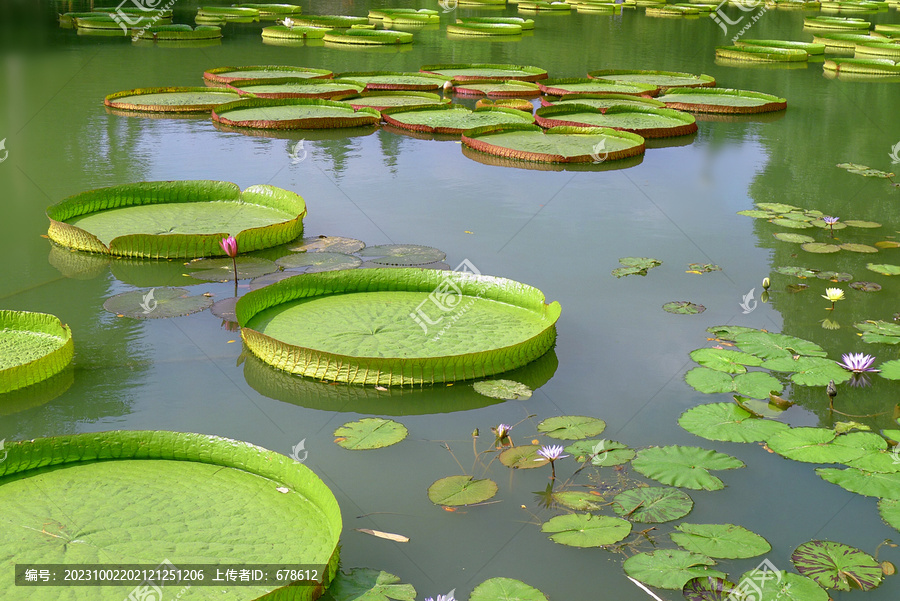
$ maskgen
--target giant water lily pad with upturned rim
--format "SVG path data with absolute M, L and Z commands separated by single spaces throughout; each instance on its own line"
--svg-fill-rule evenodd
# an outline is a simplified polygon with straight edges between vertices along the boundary
M 604 128 L 556 127 L 544 130 L 538 126 L 525 124 L 480 127 L 466 132 L 462 138 L 463 145 L 476 151 L 517 160 L 553 163 L 587 163 L 598 162 L 598 156 L 602 155 L 607 162 L 643 154 L 645 149 L 644 139 L 636 134 Z
M 410 44 L 413 40 L 413 33 L 384 29 L 375 30 L 359 29 L 350 29 L 348 30 L 332 31 L 324 35 L 323 39 L 327 42 L 338 44 L 365 45 L 391 45 Z
M 620 82 L 621 83 L 650 85 L 658 88 L 661 93 L 673 88 L 712 87 L 716 85 L 715 78 L 705 74 L 697 75 L 689 73 L 646 70 L 627 70 L 608 69 L 591 71 L 587 74 L 589 78 Z
M 293 21 L 300 25 L 307 26 L 325 27 L 337 29 L 348 29 L 355 25 L 364 25 L 368 24 L 368 17 L 341 15 L 303 15 L 294 18 Z
M 257 129 L 324 129 L 358 127 L 368 125 L 374 125 L 380 122 L 380 115 L 376 110 L 369 108 L 356 109 L 346 103 L 316 98 L 251 98 L 228 103 L 218 106 L 212 113 L 213 121 L 227 126 Z
M 360 83 L 367 90 L 394 90 L 427 91 L 439 90 L 450 79 L 443 76 L 414 72 L 371 71 L 373 72 L 344 72 L 337 74 L 339 78 Z
M 383 110 L 382 117 L 386 123 L 402 129 L 420 132 L 444 134 L 460 134 L 469 129 L 477 127 L 516 123 L 532 124 L 535 118 L 529 113 L 507 108 L 489 108 L 472 110 L 460 105 L 444 104 L 424 107 L 400 107 Z
M 534 29 L 534 20 L 520 17 L 457 17 L 456 22 L 460 24 L 487 23 L 515 24 L 520 26 L 523 31 Z
M 345 97 L 340 100 L 356 109 L 369 108 L 379 111 L 390 108 L 401 107 L 420 107 L 450 104 L 450 99 L 442 97 L 438 94 L 430 92 L 395 90 L 373 90 L 361 92 L 360 94 Z
M 538 67 L 503 64 L 494 64 L 477 63 L 473 64 L 433 64 L 421 66 L 420 71 L 448 77 L 457 81 L 467 81 L 483 79 L 514 79 L 526 81 L 536 81 L 547 78 L 547 71 Z
M 520 36 L 523 32 L 521 25 L 510 23 L 457 23 L 455 24 L 447 24 L 446 29 L 447 33 L 459 36 L 477 37 L 504 36 Z
M 352 81 L 337 79 L 288 78 L 265 78 L 261 79 L 235 80 L 225 86 L 242 96 L 250 95 L 260 98 L 321 98 L 326 99 L 337 97 L 357 94 L 362 91 L 364 86 Z
M 900 74 L 900 61 L 895 61 L 888 59 L 833 58 L 835 59 L 828 59 L 823 63 L 823 67 L 826 71 L 830 71 L 842 73 L 849 73 L 875 75 L 896 75 Z
M 863 19 L 842 17 L 824 16 L 818 17 L 808 17 L 804 18 L 803 25 L 805 29 L 809 29 L 835 31 L 859 31 L 871 29 L 872 25 L 870 22 Z
M 144 40 L 165 41 L 190 40 L 208 40 L 222 38 L 221 27 L 199 25 L 192 29 L 190 25 L 182 24 L 175 24 L 173 25 L 156 25 L 144 29 L 140 29 L 133 35 L 138 39 Z
M 554 106 L 574 104 L 588 105 L 603 111 L 614 105 L 638 106 L 652 108 L 666 108 L 666 104 L 657 99 L 629 94 L 595 93 L 586 93 L 582 94 L 567 94 L 561 97 L 545 96 L 541 98 L 541 106 Z
M 764 46 L 735 46 L 717 46 L 715 50 L 716 57 L 733 61 L 778 63 L 793 62 L 808 62 L 809 55 L 805 50 L 777 48 Z
M 656 96 L 660 90 L 656 85 L 627 83 L 587 78 L 563 78 L 561 79 L 549 79 L 538 84 L 544 94 L 560 96 L 571 94 L 598 93 L 610 93 L 634 95 Z
M 322 39 L 331 29 L 326 27 L 304 26 L 293 26 L 289 27 L 282 25 L 263 26 L 261 33 L 261 38 L 272 40 L 291 40 Z
M 305 201 L 295 193 L 268 185 L 251 186 L 243 191 L 234 183 L 206 180 L 142 182 L 91 190 L 70 197 L 46 209 L 50 224 L 48 235 L 51 240 L 69 248 L 91 252 L 133 257 L 164 258 L 194 258 L 226 255 L 219 242 L 229 234 L 236 238 L 240 253 L 285 244 L 302 234 L 302 220 L 306 213 Z
M 555 323 L 560 313 L 559 303 L 545 304 L 544 295 L 538 289 L 510 280 L 466 273 L 413 268 L 377 268 L 298 275 L 248 293 L 239 301 L 236 310 L 242 337 L 249 350 L 278 369 L 326 380 L 360 384 L 409 385 L 479 378 L 514 369 L 537 359 L 551 348 L 555 337 Z
M 105 97 L 104 104 L 109 107 L 122 110 L 149 112 L 169 112 L 174 113 L 197 112 L 207 112 L 224 103 L 231 102 L 241 99 L 236 91 L 212 89 L 207 87 L 159 87 L 157 88 L 138 88 L 114 93 Z
M 687 89 L 671 89 L 657 99 L 661 102 L 665 102 L 667 107 L 690 112 L 722 113 L 737 114 L 770 112 L 784 110 L 787 106 L 787 101 L 783 98 L 758 92 L 721 88 L 691 88 Z
M 229 83 L 234 80 L 245 79 L 280 78 L 290 77 L 295 78 L 303 77 L 328 79 L 334 75 L 331 70 L 281 65 L 255 65 L 238 67 L 228 66 L 209 69 L 203 73 L 204 80 L 212 83 L 219 84 Z
M 776 40 L 754 39 L 745 39 L 741 38 L 734 43 L 738 46 L 759 46 L 790 49 L 798 49 L 806 51 L 809 55 L 822 55 L 825 51 L 825 43 L 793 41 L 794 40 Z
M 537 108 L 535 119 L 538 125 L 548 128 L 562 126 L 587 127 L 607 127 L 622 131 L 629 131 L 645 138 L 655 138 L 672 137 L 691 134 L 697 131 L 696 121 L 690 114 L 670 109 L 650 108 L 620 105 L 608 107 L 604 112 L 587 105 L 572 104 Z
M 147 557 L 164 557 L 178 566 L 185 563 L 232 563 L 236 560 L 280 565 L 285 559 L 319 568 L 320 583 L 280 590 L 274 585 L 243 587 L 239 598 L 246 600 L 290 594 L 290 598 L 310 601 L 321 595 L 338 569 L 338 543 L 342 528 L 341 511 L 331 491 L 313 471 L 292 459 L 245 442 L 201 434 L 158 431 L 114 431 L 6 443 L 7 458 L 0 465 L 1 518 L 6 525 L 0 535 L 0 547 L 5 557 L 35 563 L 145 563 Z M 98 594 L 94 588 L 74 587 L 68 598 L 94 600 Z M 14 590 L 12 563 L 3 563 L 3 590 Z M 134 586 L 109 588 L 104 595 L 124 599 Z M 202 493 L 217 501 L 215 513 L 206 504 L 197 502 L 199 481 Z M 49 588 L 49 594 L 27 593 L 27 599 L 58 599 L 58 591 Z M 46 525 L 53 524 L 54 536 L 47 536 Z
M 541 89 L 536 83 L 517 80 L 498 80 L 455 81 L 452 89 L 453 94 L 461 96 L 484 96 L 490 98 L 535 98 L 541 95 Z
M 0 394 L 23 388 L 48 379 L 64 370 L 73 359 L 74 347 L 70 328 L 53 315 L 42 313 L 7 310 L 0 310 Z

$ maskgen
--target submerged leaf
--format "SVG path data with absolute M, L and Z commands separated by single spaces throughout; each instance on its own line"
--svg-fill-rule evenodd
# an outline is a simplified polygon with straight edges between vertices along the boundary
M 458 506 L 479 503 L 491 498 L 497 493 L 498 488 L 496 483 L 492 480 L 488 479 L 474 480 L 472 476 L 459 475 L 442 478 L 434 482 L 428 489 L 428 497 L 435 505 Z
M 598 547 L 615 543 L 625 538 L 631 531 L 632 527 L 631 523 L 624 519 L 607 516 L 598 516 L 590 514 L 579 514 L 575 513 L 553 517 L 542 525 L 541 532 L 550 533 L 550 539 L 560 544 L 577 547 Z
M 186 315 L 202 311 L 212 306 L 213 302 L 211 298 L 201 295 L 191 296 L 187 290 L 182 288 L 153 288 L 148 291 L 136 290 L 119 294 L 106 300 L 103 305 L 104 309 L 112 313 L 138 319 L 159 318 L 167 318 Z
M 648 553 L 640 553 L 629 558 L 624 562 L 623 567 L 626 574 L 647 585 L 672 590 L 681 590 L 688 581 L 694 578 L 711 576 L 725 578 L 725 574 L 709 567 L 717 563 L 712 559 L 703 555 L 680 550 L 663 549 Z
M 606 424 L 602 419 L 584 416 L 559 416 L 545 419 L 536 426 L 538 431 L 552 438 L 567 440 L 577 440 L 599 435 L 606 428 Z
M 217 258 L 215 259 L 197 259 L 187 263 L 186 268 L 191 271 L 187 274 L 196 279 L 213 282 L 223 282 L 235 280 L 235 273 L 232 258 Z M 237 269 L 237 279 L 243 279 L 254 278 L 279 271 L 279 266 L 267 259 L 252 257 L 236 257 Z
M 662 308 L 667 312 L 675 314 L 699 314 L 706 310 L 705 306 L 686 301 L 674 301 L 663 304 Z
M 524 400 L 531 397 L 533 391 L 527 386 L 521 383 L 510 380 L 502 380 L 490 380 L 480 381 L 473 384 L 474 390 L 480 394 L 493 398 L 512 400 Z
M 350 422 L 346 423 L 334 431 L 334 436 L 342 438 L 337 444 L 344 448 L 354 450 L 364 450 L 381 448 L 395 444 L 405 439 L 408 434 L 406 427 L 396 421 L 380 418 L 365 418 L 356 422 Z
M 874 292 L 882 290 L 882 286 L 874 282 L 860 281 L 849 283 L 850 287 L 856 290 L 864 292 Z
M 694 489 L 717 490 L 724 488 L 724 483 L 718 478 L 710 474 L 708 470 L 725 470 L 745 467 L 743 462 L 729 455 L 715 451 L 689 446 L 672 445 L 664 447 L 651 447 L 640 451 L 632 462 L 634 469 L 643 475 L 668 485 Z
M 766 553 L 771 550 L 771 546 L 765 538 L 743 527 L 732 524 L 695 524 L 683 523 L 675 527 L 678 532 L 673 532 L 669 535 L 675 543 L 689 551 L 705 554 L 709 557 L 735 559 L 754 557 Z
M 365 243 L 359 240 L 341 237 L 318 236 L 316 237 L 307 237 L 302 239 L 300 244 L 287 248 L 292 252 L 320 252 L 325 251 L 351 254 L 356 253 L 366 247 Z
M 814 540 L 801 544 L 794 551 L 790 559 L 799 573 L 810 578 L 825 588 L 850 591 L 852 586 L 865 591 L 874 589 L 880 584 L 883 574 L 880 565 L 868 554 L 858 549 L 842 543 Z
M 693 506 L 692 498 L 684 492 L 676 488 L 652 486 L 627 490 L 620 493 L 613 499 L 613 509 L 617 515 L 642 523 L 662 523 L 682 518 L 690 512 Z

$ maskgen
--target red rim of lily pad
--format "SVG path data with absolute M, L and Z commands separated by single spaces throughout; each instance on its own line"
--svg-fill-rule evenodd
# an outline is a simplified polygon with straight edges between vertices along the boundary
M 721 88 L 695 89 L 676 89 L 670 90 L 660 97 L 660 101 L 664 102 L 668 108 L 690 112 L 718 113 L 731 114 L 751 114 L 781 111 L 787 109 L 787 103 L 786 99 L 759 92 L 743 90 Z M 767 101 L 761 105 L 747 106 L 733 106 L 718 104 L 703 104 L 679 102 L 678 95 L 696 94 L 708 95 L 712 98 L 719 96 L 726 96 L 730 95 L 756 98 Z
M 225 85 L 225 88 L 232 90 L 243 96 L 252 95 L 258 98 L 321 98 L 325 99 L 356 94 L 360 92 L 360 84 L 348 80 L 332 79 L 297 78 L 287 77 L 284 78 L 233 80 Z M 307 84 L 310 88 L 310 92 L 264 92 L 254 91 L 253 87 L 267 85 L 274 86 L 293 83 Z M 313 91 L 317 86 L 335 88 L 317 92 Z M 346 87 L 342 88 L 343 83 Z
M 490 98 L 538 98 L 541 94 L 541 89 L 538 84 L 519 80 L 486 79 L 477 81 L 469 80 L 461 80 L 468 81 L 469 85 L 465 83 L 459 84 L 454 83 L 453 89 L 453 93 L 460 96 L 484 96 Z M 472 87 L 470 86 L 480 84 L 506 84 L 513 89 L 490 90 L 486 91 Z
M 570 94 L 591 93 L 596 93 L 601 94 L 606 92 L 600 91 L 591 92 L 583 91 L 573 91 L 565 87 L 568 84 L 604 84 L 629 87 L 634 88 L 634 91 L 610 91 L 609 93 L 629 95 L 656 97 L 660 92 L 660 88 L 656 85 L 627 83 L 591 78 L 554 78 L 538 84 L 544 94 L 564 97 Z
M 485 69 L 508 70 L 516 70 L 523 71 L 523 75 L 513 76 L 503 76 L 504 79 L 510 79 L 533 82 L 544 79 L 548 77 L 547 71 L 537 67 L 506 64 L 492 64 L 476 63 L 474 64 L 441 64 L 425 65 L 420 68 L 420 72 L 444 75 L 438 71 L 444 70 L 461 69 Z M 453 79 L 457 81 L 469 81 L 489 79 L 497 79 L 497 75 L 484 75 L 466 74 L 464 75 L 454 75 Z
M 252 98 L 219 105 L 212 112 L 213 121 L 227 126 L 264 129 L 322 129 L 355 127 L 379 124 L 381 117 L 377 110 L 366 108 L 356 109 L 342 102 L 312 98 L 296 98 L 278 99 Z M 225 115 L 229 112 L 241 109 L 290 106 L 290 105 L 313 107 L 343 108 L 347 110 L 347 116 L 311 117 L 300 117 L 293 119 L 255 119 L 245 120 L 229 118 Z
M 333 77 L 333 72 L 328 70 L 281 65 L 245 66 L 239 67 L 229 66 L 210 69 L 204 72 L 203 76 L 205 81 L 220 84 L 229 83 L 234 80 L 247 79 L 246 75 L 240 75 L 240 71 L 258 71 L 281 72 L 277 77 L 303 77 L 304 75 L 309 78 L 318 79 L 329 79 Z M 224 75 L 228 73 L 237 73 L 234 75 Z
M 695 133 L 698 129 L 695 119 L 689 114 L 670 109 L 661 109 L 626 106 L 616 106 L 610 107 L 604 111 L 588 105 L 570 104 L 539 108 L 535 114 L 535 122 L 542 127 L 547 128 L 560 126 L 583 127 L 608 127 L 616 130 L 633 132 L 645 138 L 660 138 L 681 136 Z M 614 116 L 618 114 L 638 114 L 653 115 L 681 121 L 681 125 L 637 128 L 611 125 L 600 126 L 593 124 L 566 119 L 566 115 L 592 112 Z
M 233 90 L 218 90 L 207 87 L 156 87 L 154 88 L 139 88 L 117 92 L 105 97 L 104 104 L 108 107 L 121 110 L 154 112 L 177 113 L 206 112 L 226 102 L 213 102 L 194 104 L 173 104 L 169 105 L 149 104 L 141 104 L 133 102 L 122 102 L 118 99 L 147 95 L 171 93 L 226 94 L 233 94 Z
M 673 88 L 716 87 L 716 81 L 714 77 L 704 74 L 697 75 L 691 73 L 648 70 L 631 70 L 606 69 L 587 72 L 587 76 L 592 79 L 600 79 L 622 83 L 633 83 L 628 80 L 617 80 L 614 76 L 622 75 L 672 76 L 695 80 L 695 83 L 675 84 L 670 85 L 660 84 L 652 84 L 657 86 L 661 93 Z
M 382 110 L 382 118 L 385 123 L 401 129 L 418 132 L 433 134 L 459 135 L 472 127 L 458 127 L 436 126 L 431 125 L 405 122 L 392 116 L 412 111 L 429 111 L 458 110 L 460 105 L 446 104 L 421 107 L 396 107 Z M 475 112 L 491 111 L 509 114 L 511 120 L 515 119 L 518 123 L 524 119 L 532 118 L 531 114 L 526 112 L 504 107 L 486 107 L 480 109 L 476 108 Z

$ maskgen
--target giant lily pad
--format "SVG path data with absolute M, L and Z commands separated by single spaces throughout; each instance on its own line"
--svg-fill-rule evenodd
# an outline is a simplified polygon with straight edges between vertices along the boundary
M 716 403 L 697 406 L 684 412 L 678 420 L 679 425 L 686 430 L 698 436 L 712 440 L 739 442 L 755 442 L 767 440 L 778 432 L 789 429 L 787 425 L 780 422 L 760 418 L 733 403 Z
M 640 553 L 629 558 L 623 563 L 623 569 L 627 575 L 648 585 L 666 589 L 681 590 L 688 581 L 697 577 L 714 577 L 725 578 L 725 574 L 710 567 L 716 563 L 713 559 L 701 554 L 678 550 L 662 549 L 649 553 Z
M 272 25 L 261 28 L 261 37 L 265 40 L 275 41 L 278 40 L 318 40 L 324 38 L 324 35 L 330 31 L 330 28 L 313 26 L 293 26 L 289 27 L 282 25 Z
M 410 44 L 413 40 L 413 33 L 384 29 L 375 30 L 361 29 L 348 29 L 326 33 L 323 38 L 325 42 L 340 44 L 363 45 L 389 45 Z
M 760 46 L 717 46 L 715 50 L 715 56 L 718 58 L 740 61 L 777 63 L 790 62 L 806 62 L 810 56 L 805 50 L 797 49 L 788 49 Z
M 549 79 L 539 83 L 543 94 L 558 96 L 565 96 L 569 94 L 606 93 L 646 96 L 656 96 L 658 92 L 658 87 L 654 85 L 623 83 L 585 78 L 563 78 L 561 79 Z
M 283 564 L 286 558 L 306 566 L 318 566 L 323 586 L 328 586 L 338 567 L 338 541 L 342 528 L 340 507 L 329 489 L 310 469 L 290 458 L 248 443 L 209 435 L 159 431 L 113 431 L 39 439 L 5 444 L 8 455 L 0 465 L 0 518 L 5 526 L 0 534 L 0 549 L 3 557 L 0 584 L 5 591 L 13 591 L 13 563 L 63 564 L 108 563 L 125 564 L 146 562 L 146 558 L 164 558 L 176 565 L 188 563 L 233 563 L 237 556 L 260 563 Z M 70 599 L 125 598 L 135 590 L 133 586 L 108 587 L 101 595 L 92 587 L 74 587 L 65 596 Z M 278 590 L 278 585 L 250 586 L 242 598 L 253 599 L 266 595 L 295 595 L 294 588 Z M 197 501 L 198 483 L 202 483 L 202 491 L 216 501 L 216 511 Z M 321 591 L 320 586 L 298 587 L 299 598 L 314 599 Z M 28 599 L 59 598 L 55 589 L 46 594 L 27 593 Z
M 7 310 L 0 310 L 0 394 L 23 388 L 48 379 L 64 370 L 73 358 L 74 351 L 71 330 L 56 317 L 50 314 Z
M 281 65 L 255 66 L 234 67 L 230 66 L 208 69 L 203 75 L 205 80 L 216 84 L 226 84 L 235 80 L 248 79 L 297 77 L 329 79 L 334 74 L 328 70 Z
M 402 107 L 386 109 L 381 113 L 385 122 L 398 128 L 427 133 L 460 134 L 466 130 L 476 127 L 518 123 L 531 124 L 535 120 L 530 113 L 502 107 L 471 110 L 459 105 L 441 104 L 422 107 Z
M 521 581 L 509 578 L 496 577 L 485 581 L 475 587 L 469 597 L 469 601 L 547 601 L 547 597 L 539 590 Z
M 471 476 L 460 475 L 442 478 L 434 482 L 428 489 L 428 496 L 433 504 L 448 506 L 456 506 L 480 503 L 494 496 L 498 489 L 497 485 L 493 480 L 487 479 L 474 480 Z
M 368 90 L 399 90 L 430 91 L 439 90 L 449 78 L 438 75 L 410 72 L 373 71 L 375 72 L 343 72 L 338 74 L 339 78 L 360 83 Z
M 881 567 L 870 555 L 858 549 L 842 543 L 814 540 L 799 545 L 792 554 L 791 560 L 798 572 L 816 582 L 824 588 L 846 591 L 856 588 L 866 591 L 876 588 L 881 582 L 883 575 Z
M 602 419 L 584 416 L 560 416 L 548 418 L 539 423 L 537 427 L 538 431 L 552 438 L 567 440 L 578 440 L 598 435 L 605 429 L 606 424 Z
M 625 538 L 631 531 L 632 527 L 631 523 L 624 519 L 607 516 L 599 516 L 591 514 L 576 514 L 555 516 L 543 524 L 540 531 L 551 534 L 550 539 L 560 544 L 577 547 L 600 547 L 618 542 Z
M 613 510 L 619 515 L 641 523 L 662 523 L 682 518 L 690 512 L 693 506 L 693 502 L 689 495 L 676 488 L 662 487 L 646 487 L 627 490 L 617 495 L 613 500 Z
M 817 468 L 816 472 L 820 477 L 849 491 L 866 496 L 870 496 L 889 499 L 900 499 L 900 472 L 886 473 L 870 472 L 855 468 L 840 469 L 836 468 Z
M 381 448 L 395 444 L 406 438 L 408 431 L 401 423 L 381 418 L 365 418 L 356 422 L 348 422 L 335 430 L 334 436 L 338 437 L 336 441 L 341 447 L 352 450 L 367 450 Z
M 467 81 L 485 79 L 515 79 L 525 81 L 535 81 L 547 78 L 547 71 L 536 67 L 501 64 L 432 64 L 421 66 L 420 71 L 444 76 L 457 81 Z
M 355 25 L 365 25 L 369 23 L 366 17 L 342 15 L 304 15 L 292 19 L 301 25 L 312 26 L 326 27 L 338 29 L 348 29 Z
M 704 367 L 696 367 L 685 374 L 685 382 L 700 392 L 707 393 L 736 392 L 743 395 L 758 399 L 767 398 L 770 392 L 780 393 L 784 385 L 776 378 L 768 373 L 756 371 L 738 375 L 734 377 L 727 373 Z
M 490 36 L 520 36 L 522 32 L 522 28 L 519 24 L 505 23 L 458 23 L 456 24 L 448 24 L 446 28 L 448 34 L 459 36 L 471 36 L 475 37 Z
M 669 535 L 675 543 L 689 551 L 704 554 L 710 557 L 736 559 L 753 557 L 766 553 L 771 550 L 771 545 L 761 536 L 740 526 L 732 524 L 694 524 L 682 523 L 674 528 L 679 532 L 673 532 Z
M 236 80 L 227 84 L 228 88 L 233 89 L 242 95 L 251 94 L 258 98 L 329 98 L 356 94 L 362 91 L 365 86 L 352 81 L 337 79 L 289 78 L 261 78 L 259 79 Z
M 48 232 L 50 239 L 66 247 L 92 252 L 135 257 L 165 258 L 225 256 L 219 242 L 229 234 L 236 238 L 240 253 L 287 243 L 302 233 L 302 220 L 306 213 L 305 201 L 295 193 L 268 185 L 252 186 L 241 192 L 237 185 L 228 182 L 199 180 L 193 181 L 144 182 L 97 189 L 72 196 L 46 209 L 51 223 Z
M 626 94 L 604 93 L 584 93 L 580 94 L 569 94 L 559 97 L 545 97 L 540 100 L 543 106 L 578 104 L 594 107 L 603 111 L 612 106 L 617 105 L 638 106 L 650 108 L 666 108 L 665 104 L 653 98 Z
M 438 94 L 430 92 L 385 90 L 372 90 L 363 92 L 357 95 L 345 97 L 340 100 L 356 109 L 369 108 L 379 111 L 398 107 L 415 108 L 437 106 L 450 104 L 450 98 L 443 98 Z
M 521 366 L 543 355 L 553 344 L 560 307 L 558 303 L 546 304 L 540 290 L 508 280 L 459 272 L 409 268 L 373 269 L 297 275 L 245 294 L 238 303 L 236 310 L 243 340 L 253 353 L 281 370 L 332 381 L 389 385 L 406 385 L 481 378 Z
M 456 82 L 452 89 L 454 94 L 460 96 L 484 96 L 490 98 L 535 98 L 541 96 L 541 89 L 537 84 L 518 80 L 479 80 L 475 81 Z
M 463 145 L 477 151 L 517 160 L 556 163 L 590 163 L 622 159 L 643 154 L 645 149 L 643 138 L 635 134 L 604 128 L 554 127 L 544 131 L 539 126 L 522 124 L 479 127 L 468 131 L 461 136 Z
M 155 88 L 140 88 L 113 93 L 105 97 L 104 104 L 114 109 L 148 112 L 184 113 L 189 112 L 208 112 L 218 105 L 239 100 L 240 96 L 234 91 L 203 87 L 157 87 Z
M 361 108 L 357 110 L 345 103 L 317 98 L 251 98 L 219 105 L 212 112 L 213 122 L 228 126 L 261 129 L 321 129 L 355 127 L 380 123 L 380 114 L 372 108 Z
M 675 88 L 686 88 L 709 87 L 716 86 L 715 78 L 704 74 L 698 75 L 688 73 L 661 71 L 639 70 L 598 70 L 589 72 L 587 77 L 592 78 L 618 82 L 643 84 L 657 86 L 662 92 Z
M 400 578 L 389 573 L 368 568 L 355 568 L 346 574 L 342 572 L 337 574 L 328 590 L 329 601 L 416 601 L 416 592 L 413 586 L 409 584 L 400 584 Z
M 632 462 L 634 469 L 645 476 L 656 480 L 664 484 L 698 490 L 721 490 L 725 484 L 718 478 L 710 474 L 708 470 L 723 470 L 740 468 L 744 466 L 743 462 L 729 455 L 715 451 L 689 446 L 672 445 L 664 447 L 652 447 L 640 451 Z
M 106 300 L 103 305 L 104 309 L 116 314 L 139 319 L 152 318 L 166 318 L 186 315 L 202 311 L 212 306 L 214 300 L 203 295 L 190 296 L 187 290 L 180 288 L 153 288 L 148 291 L 138 290 L 121 293 Z
M 697 131 L 696 121 L 690 114 L 670 109 L 653 108 L 636 106 L 612 106 L 603 111 L 586 105 L 572 104 L 566 104 L 539 108 L 535 115 L 537 123 L 543 127 L 569 126 L 580 127 L 609 127 L 617 130 L 633 132 L 645 138 L 659 138 L 686 135 Z

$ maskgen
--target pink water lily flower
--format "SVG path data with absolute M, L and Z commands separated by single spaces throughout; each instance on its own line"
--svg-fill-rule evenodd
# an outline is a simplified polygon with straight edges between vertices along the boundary
M 238 253 L 238 247 L 236 239 L 232 236 L 228 236 L 220 241 L 220 245 L 227 255 L 232 258 L 236 257 Z

